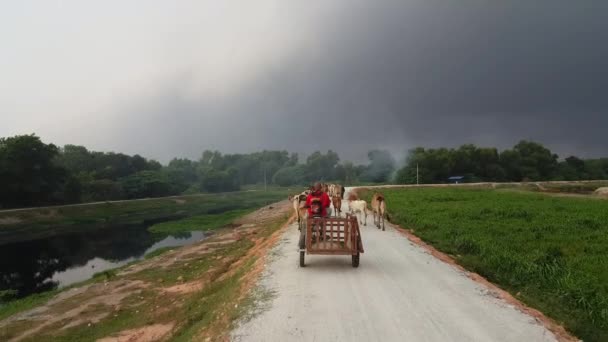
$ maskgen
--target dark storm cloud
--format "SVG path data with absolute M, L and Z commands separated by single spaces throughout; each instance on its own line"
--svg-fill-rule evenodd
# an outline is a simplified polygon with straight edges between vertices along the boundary
M 212 148 L 228 152 L 249 151 L 260 149 L 284 149 L 307 153 L 317 149 L 338 151 L 344 158 L 362 160 L 370 148 L 386 148 L 399 154 L 417 145 L 434 147 L 474 143 L 505 148 L 522 139 L 533 139 L 544 143 L 559 153 L 592 156 L 607 155 L 608 135 L 604 131 L 608 125 L 608 3 L 601 1 L 440 1 L 424 0 L 402 1 L 352 1 L 330 1 L 304 6 L 285 1 L 284 9 L 286 39 L 292 47 L 289 52 L 252 70 L 235 86 L 219 95 L 204 89 L 184 97 L 182 84 L 195 81 L 212 84 L 213 80 L 193 69 L 157 86 L 156 91 L 131 99 L 129 106 L 120 108 L 124 118 L 113 124 L 112 148 L 140 153 L 165 160 L 173 156 L 197 157 L 203 149 Z M 251 37 L 243 37 L 239 44 L 249 45 Z M 203 43 L 192 39 L 193 46 Z
M 212 142 L 201 136 L 200 140 L 221 149 L 282 148 L 299 151 L 332 148 L 351 158 L 363 158 L 368 149 L 380 147 L 401 151 L 416 145 L 455 145 L 471 142 L 508 148 L 520 139 L 534 139 L 547 144 L 562 153 L 577 153 L 583 155 L 605 155 L 608 139 L 604 131 L 608 125 L 608 35 L 607 6 L 601 2 L 575 2 L 557 1 L 461 2 L 441 3 L 429 1 L 401 3 L 375 1 L 345 3 L 340 12 L 320 22 L 313 44 L 306 46 L 283 63 L 260 71 L 233 95 L 213 108 L 204 107 L 205 97 L 188 109 L 177 106 L 171 112 L 189 111 L 193 116 L 199 111 L 213 110 L 223 114 L 212 123 L 197 122 L 202 131 L 213 136 Z

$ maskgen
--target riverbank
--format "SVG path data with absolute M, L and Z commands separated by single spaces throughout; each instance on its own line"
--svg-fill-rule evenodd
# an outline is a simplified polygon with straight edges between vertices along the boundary
M 91 230 L 115 226 L 136 225 L 151 225 L 156 223 L 185 218 L 197 215 L 221 213 L 232 210 L 254 209 L 286 198 L 289 192 L 287 188 L 274 188 L 267 191 L 245 191 L 215 194 L 204 194 L 115 202 L 106 202 L 87 205 L 65 206 L 38 208 L 24 210 L 0 212 L 0 245 L 8 243 L 48 237 L 86 229 Z
M 287 221 L 291 213 L 289 203 L 284 201 L 258 210 L 232 222 L 232 228 L 220 230 L 209 239 L 186 247 L 170 250 L 145 260 L 102 275 L 81 285 L 53 294 L 37 303 L 34 308 L 16 313 L 0 321 L 0 340 L 23 340 L 92 341 L 103 338 L 120 337 L 127 339 L 134 336 L 143 337 L 152 340 L 171 337 L 176 340 L 202 339 L 220 336 L 241 312 L 249 289 L 263 263 L 264 251 L 276 240 L 277 232 Z
M 51 212 L 46 208 L 0 214 L 0 316 L 7 302 L 89 280 L 93 275 L 134 262 L 159 249 L 188 245 L 206 238 L 216 230 L 228 225 L 234 220 L 265 205 L 287 198 L 288 189 L 274 188 L 267 191 L 245 191 L 229 193 L 161 198 L 144 201 L 112 202 L 80 207 L 69 206 L 53 208 Z

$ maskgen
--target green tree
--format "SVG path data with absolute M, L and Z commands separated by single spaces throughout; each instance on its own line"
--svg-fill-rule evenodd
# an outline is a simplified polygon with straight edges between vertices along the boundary
M 239 189 L 237 170 L 233 168 L 223 171 L 208 167 L 203 167 L 200 171 L 200 190 L 206 192 L 218 192 L 235 191 Z
M 396 179 L 397 183 L 415 184 L 417 179 L 417 166 L 420 183 L 445 183 L 450 176 L 465 176 L 469 180 L 482 180 L 497 181 L 505 179 L 505 172 L 500 163 L 500 158 L 498 152 L 495 148 L 479 148 L 474 145 L 469 144 L 463 145 L 456 149 L 448 149 L 444 148 L 434 149 L 426 149 L 419 147 L 409 151 L 406 161 L 406 165 L 397 172 Z
M 542 145 L 534 142 L 524 140 L 515 145 L 513 149 L 503 151 L 500 155 L 501 164 L 505 170 L 508 179 L 515 181 L 529 180 L 533 181 L 540 180 L 547 180 L 552 178 L 556 173 L 558 165 L 558 156 L 553 153 Z
M 276 172 L 272 178 L 272 182 L 277 185 L 282 186 L 300 185 L 305 184 L 306 170 L 305 165 L 297 165 L 293 166 L 288 166 L 281 169 Z
M 477 174 L 478 172 L 479 161 L 477 160 L 478 154 L 478 150 L 476 146 L 472 144 L 466 144 L 461 146 L 457 149 L 448 151 L 449 158 L 449 162 L 448 167 L 450 175 L 454 175 Z
M 593 159 L 585 161 L 585 173 L 584 175 L 585 179 L 591 179 L 595 180 L 606 179 L 608 178 L 608 158 L 601 158 L 599 159 Z
M 119 182 L 107 179 L 96 180 L 92 179 L 83 184 L 82 196 L 82 200 L 85 202 L 108 201 L 119 200 L 127 198 L 123 190 L 122 186 Z
M 475 162 L 477 166 L 476 169 L 475 174 L 483 180 L 488 181 L 501 181 L 505 180 L 506 175 L 504 170 L 500 163 L 500 156 L 496 148 L 477 148 Z
M 426 149 L 419 147 L 410 151 L 408 155 L 405 167 L 398 172 L 396 180 L 400 183 L 416 184 L 416 171 L 417 165 L 419 170 L 419 183 L 436 183 L 445 182 L 451 174 L 449 167 L 450 165 L 450 151 L 444 148 L 434 149 Z
M 324 181 L 331 180 L 335 178 L 335 168 L 339 161 L 339 155 L 331 150 L 327 150 L 329 151 L 325 154 L 320 153 L 322 152 L 317 151 L 308 156 L 306 163 L 306 175 L 307 181 Z
M 127 198 L 133 199 L 138 198 L 167 196 L 171 194 L 171 187 L 165 174 L 158 171 L 152 171 L 146 170 L 133 174 L 121 179 L 120 183 Z
M 188 159 L 179 159 L 175 158 L 169 162 L 168 166 L 164 170 L 171 188 L 171 192 L 177 194 L 182 193 L 194 185 L 198 183 L 199 179 L 198 180 L 197 164 Z
M 344 174 L 344 180 L 343 178 L 344 185 L 352 185 L 358 181 L 359 175 L 358 169 L 356 168 L 352 162 L 347 161 L 347 162 L 342 163 L 342 166 Z
M 50 204 L 57 200 L 54 196 L 62 186 L 67 174 L 66 170 L 56 164 L 54 160 L 59 151 L 55 145 L 43 143 L 40 138 L 32 134 L 5 138 L 0 138 L 0 190 L 0 206 L 5 207 L 32 206 Z
M 416 176 L 419 165 L 424 162 L 424 158 L 426 153 L 425 149 L 421 147 L 414 148 L 416 149 L 411 149 L 408 153 L 405 166 L 398 170 L 397 175 L 396 173 L 395 181 L 400 184 L 416 184 L 417 180 Z M 427 172 L 422 172 L 423 175 L 427 175 Z
M 58 164 L 67 169 L 70 173 L 75 174 L 83 172 L 90 172 L 94 171 L 95 167 L 93 161 L 92 154 L 88 151 L 86 147 L 82 146 L 74 145 L 65 145 L 60 151 L 56 158 Z
M 70 173 L 66 178 L 66 180 L 56 197 L 61 199 L 60 201 L 63 203 L 79 203 L 82 201 L 83 187 L 78 177 Z

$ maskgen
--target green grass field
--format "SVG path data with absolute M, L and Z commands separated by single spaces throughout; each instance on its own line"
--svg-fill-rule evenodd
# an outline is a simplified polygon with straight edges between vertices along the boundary
M 214 214 L 198 215 L 180 220 L 158 223 L 148 228 L 148 230 L 154 233 L 167 234 L 172 234 L 186 232 L 190 232 L 195 230 L 206 231 L 224 227 L 239 217 L 243 216 L 255 210 L 253 209 L 240 209 L 227 211 L 219 214 Z
M 454 256 L 461 265 L 480 274 L 509 291 L 521 300 L 533 307 L 537 308 L 564 325 L 577 336 L 587 341 L 608 341 L 608 201 L 580 198 L 569 198 L 550 196 L 536 193 L 475 189 L 415 188 L 411 189 L 384 189 L 392 221 L 404 227 L 413 229 L 415 234 L 442 251 Z

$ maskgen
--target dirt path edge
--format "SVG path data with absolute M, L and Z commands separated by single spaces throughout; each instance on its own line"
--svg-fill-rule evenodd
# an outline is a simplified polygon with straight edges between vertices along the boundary
M 241 265 L 252 258 L 255 258 L 252 268 L 241 277 L 241 283 L 239 291 L 239 296 L 236 302 L 237 306 L 242 304 L 245 299 L 249 296 L 257 284 L 262 273 L 265 269 L 269 251 L 277 244 L 283 235 L 296 219 L 295 214 L 291 214 L 285 222 L 281 224 L 280 228 L 273 232 L 269 237 L 258 243 L 249 250 L 246 255 L 232 265 L 232 270 L 223 276 L 227 277 L 238 270 Z M 208 341 L 231 341 L 229 336 L 232 329 L 232 325 L 239 320 L 239 316 L 234 320 L 225 319 L 216 321 L 207 329 L 196 336 L 195 340 Z

